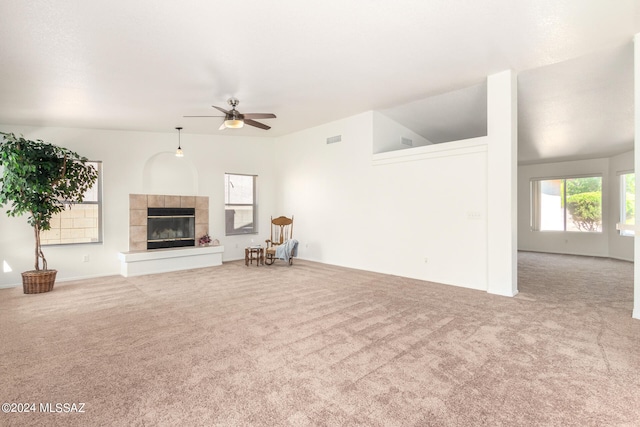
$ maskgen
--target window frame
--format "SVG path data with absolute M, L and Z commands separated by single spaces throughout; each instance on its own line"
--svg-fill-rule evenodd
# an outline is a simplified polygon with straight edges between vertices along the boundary
M 635 179 L 635 172 L 632 170 L 628 170 L 626 171 L 622 171 L 618 173 L 618 182 L 620 199 L 619 200 L 619 222 L 622 224 L 627 224 L 626 211 L 626 193 L 627 195 L 626 186 L 626 181 L 625 176 L 633 174 Z M 619 235 L 623 237 L 635 237 L 635 230 L 631 230 L 619 229 Z M 634 218 L 634 225 L 635 223 L 635 216 Z
M 535 232 L 550 233 L 581 233 L 602 234 L 604 231 L 604 215 L 605 179 L 602 173 L 595 173 L 591 174 L 569 175 L 530 178 L 530 230 Z M 566 205 L 567 196 L 566 191 L 566 181 L 581 178 L 600 178 L 600 188 L 601 218 L 600 229 L 595 231 L 581 230 L 567 230 L 568 212 Z M 560 180 L 564 181 L 563 204 L 563 230 L 541 230 L 542 213 L 541 212 L 541 203 L 542 205 L 540 183 L 544 181 L 552 181 L 555 180 Z
M 98 176 L 96 182 L 92 188 L 97 187 L 96 189 L 97 201 L 84 200 L 80 203 L 70 203 L 67 201 L 63 201 L 67 206 L 63 212 L 73 209 L 73 205 L 97 205 L 97 233 L 98 231 L 97 240 L 93 241 L 61 242 L 63 241 L 52 243 L 41 242 L 41 246 L 56 246 L 80 245 L 95 244 L 103 244 L 103 189 L 102 168 L 103 162 L 100 160 L 88 160 L 87 163 L 92 164 L 97 168 Z M 62 212 L 54 216 L 54 218 L 62 216 Z M 41 231 L 41 239 L 42 237 L 42 233 L 46 233 L 46 231 Z M 62 226 L 58 229 L 62 230 Z
M 225 172 L 224 177 L 224 182 L 225 188 L 224 192 L 225 222 L 225 236 L 250 235 L 258 234 L 257 213 L 258 209 L 257 198 L 257 182 L 258 174 L 248 174 Z M 228 197 L 230 193 L 230 189 L 228 187 L 228 178 L 233 176 L 252 177 L 252 203 L 229 203 Z M 228 226 L 228 216 L 227 211 L 232 210 L 231 207 L 237 207 L 240 206 L 250 206 L 252 209 L 252 228 L 242 231 L 229 231 Z M 234 229 L 232 230 L 242 230 L 244 229 Z

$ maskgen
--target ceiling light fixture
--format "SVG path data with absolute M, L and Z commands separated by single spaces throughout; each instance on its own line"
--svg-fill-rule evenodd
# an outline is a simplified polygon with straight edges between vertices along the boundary
M 224 123 L 226 128 L 231 128 L 235 129 L 242 128 L 244 125 L 243 115 L 239 114 L 239 113 L 235 108 L 240 102 L 235 98 L 229 98 L 228 103 L 232 108 L 232 110 L 226 112 L 225 119 Z
M 226 128 L 235 128 L 233 129 L 241 128 L 245 125 L 243 120 L 238 118 L 234 115 L 228 115 L 226 118 L 224 123 Z
M 229 128 L 236 129 L 243 128 L 245 124 L 249 126 L 265 130 L 269 130 L 271 127 L 253 119 L 267 119 L 276 118 L 276 115 L 272 113 L 250 113 L 242 114 L 235 108 L 240 102 L 235 98 L 231 98 L 226 102 L 233 107 L 229 110 L 213 105 L 212 107 L 221 112 L 224 113 L 224 116 L 211 116 L 207 115 L 203 116 L 199 115 L 187 115 L 182 117 L 225 117 L 217 130 L 223 130 Z
M 179 140 L 179 145 L 175 153 L 175 156 L 178 157 L 183 157 L 184 155 L 182 148 L 181 150 L 180 136 L 180 132 L 182 128 L 183 127 L 175 127 L 177 128 L 174 128 L 178 130 Z

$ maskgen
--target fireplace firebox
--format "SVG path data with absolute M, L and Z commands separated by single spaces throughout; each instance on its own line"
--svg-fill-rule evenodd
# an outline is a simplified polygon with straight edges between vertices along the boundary
M 147 249 L 158 249 L 195 246 L 195 208 L 148 208 L 147 225 Z

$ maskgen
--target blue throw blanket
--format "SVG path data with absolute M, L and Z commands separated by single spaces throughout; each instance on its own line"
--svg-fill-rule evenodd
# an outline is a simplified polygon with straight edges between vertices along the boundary
M 298 241 L 294 239 L 291 239 L 276 247 L 276 258 L 284 260 L 288 262 L 291 257 L 297 256 L 298 245 Z

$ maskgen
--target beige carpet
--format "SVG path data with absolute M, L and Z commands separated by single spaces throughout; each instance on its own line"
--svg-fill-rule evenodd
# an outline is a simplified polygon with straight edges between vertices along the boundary
M 112 277 L 56 285 L 52 294 L 23 295 L 19 289 L 0 290 L 0 402 L 36 403 L 36 413 L 0 413 L 0 425 L 77 426 L 109 425 L 298 426 L 314 425 L 419 426 L 597 426 L 640 425 L 640 321 L 631 319 L 633 264 L 614 260 L 521 252 L 519 266 L 519 296 L 509 299 L 482 292 L 296 260 L 291 268 L 281 261 L 270 267 L 245 267 L 243 262 L 226 263 L 221 267 L 134 278 Z M 41 413 L 39 403 L 70 403 L 84 403 L 84 413 Z

